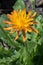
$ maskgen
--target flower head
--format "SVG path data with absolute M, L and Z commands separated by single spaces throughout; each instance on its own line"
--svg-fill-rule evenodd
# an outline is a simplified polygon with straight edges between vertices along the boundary
M 10 21 L 5 21 L 3 22 L 10 25 L 12 25 L 6 28 L 3 29 L 7 30 L 11 30 L 10 33 L 15 33 L 13 32 L 17 31 L 17 36 L 16 34 L 15 40 L 19 38 L 18 37 L 20 32 L 21 31 L 23 35 L 23 40 L 25 43 L 26 39 L 26 33 L 29 32 L 35 31 L 33 32 L 38 33 L 38 31 L 32 27 L 33 24 L 37 24 L 37 22 L 34 22 L 34 18 L 36 14 L 36 11 L 33 15 L 32 12 L 33 11 L 29 11 L 27 15 L 26 13 L 26 9 L 22 10 L 15 11 L 15 9 L 12 13 L 11 11 L 11 14 L 7 14 L 8 17 Z

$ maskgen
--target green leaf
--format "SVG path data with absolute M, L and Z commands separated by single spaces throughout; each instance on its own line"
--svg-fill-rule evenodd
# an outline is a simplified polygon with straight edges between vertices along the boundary
M 23 0 L 17 0 L 14 6 L 13 7 L 14 10 L 23 9 L 25 8 L 25 4 L 24 4 Z

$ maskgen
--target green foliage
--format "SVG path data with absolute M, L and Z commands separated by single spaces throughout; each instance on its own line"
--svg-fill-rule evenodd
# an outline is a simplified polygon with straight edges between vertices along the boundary
M 24 0 L 17 0 L 17 1 L 13 7 L 15 10 L 22 9 L 26 8 L 25 7 L 25 5 L 23 1 Z
M 38 22 L 38 24 L 33 26 L 34 27 L 40 32 L 38 34 L 32 33 L 34 32 L 30 33 L 27 33 L 26 35 L 27 39 L 26 43 L 23 42 L 21 36 L 22 35 L 20 32 L 20 36 L 17 41 L 14 41 L 13 38 L 15 37 L 16 33 L 12 34 L 9 34 L 9 31 L 5 31 L 3 28 L 8 26 L 4 24 L 3 21 L 4 20 L 8 20 L 7 16 L 5 15 L 7 14 L 3 14 L 1 15 L 0 16 L 0 65 L 43 65 L 43 57 L 42 59 L 43 53 L 43 16 L 38 14 L 37 15 L 35 19 L 36 22 Z M 25 6 L 23 0 L 17 0 L 14 6 L 12 7 L 16 10 L 25 8 Z M 5 46 L 2 45 L 5 44 Z M 2 41 L 1 42 L 1 40 L 2 40 Z M 37 61 L 36 62 L 36 60 L 37 60 Z M 42 60 L 42 61 L 41 62 L 41 60 Z

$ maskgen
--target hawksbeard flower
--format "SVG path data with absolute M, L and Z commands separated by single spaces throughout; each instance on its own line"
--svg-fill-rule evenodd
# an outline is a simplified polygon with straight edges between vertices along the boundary
M 16 34 L 15 40 L 17 40 L 20 32 L 22 32 L 23 40 L 25 43 L 26 41 L 26 33 L 29 32 L 33 32 L 38 33 L 38 31 L 32 27 L 33 24 L 37 24 L 37 22 L 34 22 L 34 18 L 36 15 L 36 11 L 33 15 L 32 12 L 33 11 L 29 11 L 27 15 L 26 13 L 26 9 L 22 10 L 15 11 L 15 9 L 12 13 L 11 11 L 11 14 L 7 14 L 7 18 L 8 17 L 10 21 L 4 21 L 5 24 L 9 24 L 10 26 L 6 28 L 3 29 L 8 30 L 10 30 L 10 33 L 13 33 L 17 31 L 17 36 Z

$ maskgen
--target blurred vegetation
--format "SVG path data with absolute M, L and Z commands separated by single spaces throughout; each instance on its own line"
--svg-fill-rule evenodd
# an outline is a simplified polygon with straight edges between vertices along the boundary
M 4 14 L 0 15 L 0 65 L 43 65 L 43 15 L 41 15 L 38 13 L 37 12 L 37 16 L 36 16 L 34 21 L 38 22 L 38 24 L 33 26 L 39 31 L 39 34 L 36 34 L 32 32 L 33 33 L 27 33 L 26 35 L 27 39 L 26 43 L 23 42 L 21 38 L 21 33 L 20 36 L 17 41 L 14 41 L 13 38 L 15 37 L 16 33 L 12 34 L 9 34 L 9 31 L 4 31 L 3 28 L 8 26 L 4 24 L 3 21 L 4 20 L 8 20 L 7 16 L 5 15 L 7 14 Z M 26 8 L 25 7 L 24 1 L 22 0 L 17 0 L 13 7 L 15 10 L 22 9 Z M 33 4 L 34 0 L 31 0 L 31 1 Z M 34 5 L 32 5 L 32 6 L 33 6 Z

